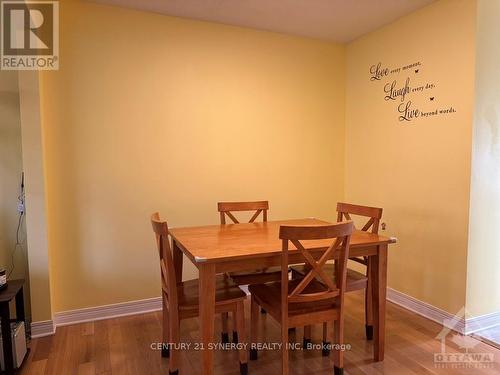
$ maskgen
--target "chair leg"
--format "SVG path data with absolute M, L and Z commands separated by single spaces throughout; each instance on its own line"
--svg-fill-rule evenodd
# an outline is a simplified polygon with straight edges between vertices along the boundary
M 238 335 L 236 327 L 236 313 L 234 312 L 232 312 L 232 324 L 233 322 L 232 329 L 232 339 L 233 343 L 237 343 L 239 342 L 238 337 Z
M 322 356 L 326 357 L 330 354 L 330 350 L 329 346 L 330 346 L 332 332 L 331 328 L 329 333 L 329 323 L 324 321 L 323 326 L 323 332 L 322 351 Z
M 235 320 L 236 330 L 239 339 L 242 344 L 246 343 L 245 323 L 244 312 L 244 303 L 245 302 L 241 301 L 236 303 L 236 310 L 235 314 L 236 318 Z M 248 375 L 248 368 L 247 351 L 243 345 L 239 350 L 240 374 L 243 375 Z
M 281 338 L 282 348 L 281 347 L 282 354 L 282 375 L 288 375 L 289 373 L 289 368 L 288 364 L 289 360 L 288 335 L 288 327 L 285 322 L 282 322 L 281 329 Z
M 367 274 L 368 276 L 367 287 L 365 290 L 365 326 L 366 336 L 367 340 L 373 340 L 373 316 L 372 293 L 372 289 L 371 266 L 371 261 L 372 257 L 368 257 Z
M 169 325 L 170 331 L 170 339 L 173 346 L 170 351 L 169 368 L 169 375 L 178 375 L 179 355 L 180 354 L 178 350 L 176 350 L 180 342 L 180 335 L 179 333 L 180 329 L 179 325 L 180 323 L 177 319 L 177 322 L 171 321 Z
M 334 339 L 333 341 L 335 345 L 339 345 L 339 349 L 332 351 L 334 366 L 334 375 L 343 375 L 343 369 L 344 365 L 343 360 L 343 350 L 340 349 L 343 344 L 344 329 L 343 318 L 343 314 L 341 311 L 339 319 L 335 320 L 334 325 Z
M 222 343 L 226 344 L 229 342 L 228 327 L 228 318 L 229 314 L 227 312 L 223 312 L 224 313 L 221 313 L 222 328 L 221 339 Z
M 168 358 L 170 354 L 169 352 L 170 338 L 170 333 L 168 312 L 166 300 L 166 296 L 162 293 L 163 306 L 162 315 L 162 327 L 163 339 L 161 351 L 161 356 L 165 358 Z
M 258 356 L 256 346 L 257 340 L 258 338 L 257 333 L 258 317 L 259 311 L 259 307 L 255 300 L 254 296 L 252 294 L 251 299 L 251 316 L 250 339 L 250 360 L 256 360 Z
M 309 349 L 309 347 L 311 343 L 311 338 L 312 326 L 310 325 L 306 325 L 308 326 L 304 326 L 303 341 L 303 349 Z

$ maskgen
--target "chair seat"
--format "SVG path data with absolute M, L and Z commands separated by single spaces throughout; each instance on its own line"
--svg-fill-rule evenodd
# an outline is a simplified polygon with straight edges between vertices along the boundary
M 281 282 L 272 282 L 268 283 L 250 285 L 249 290 L 256 299 L 260 305 L 270 312 L 274 311 L 280 315 L 281 311 Z M 306 302 L 290 303 L 288 307 L 289 312 L 289 316 L 298 315 L 331 309 L 335 307 L 335 298 L 331 298 L 323 300 L 311 302 Z M 326 287 L 321 283 L 315 280 L 312 280 L 302 293 L 314 293 L 326 291 Z M 288 286 L 290 292 L 297 286 L 301 279 L 297 279 L 293 280 L 290 280 Z
M 242 290 L 231 280 L 221 275 L 216 275 L 215 294 L 215 301 L 216 305 L 225 303 L 234 302 L 238 300 L 242 300 L 246 298 L 246 293 Z M 187 309 L 197 309 L 199 302 L 199 279 L 194 279 L 177 284 L 179 310 Z
M 365 289 L 367 285 L 367 277 L 363 274 L 354 270 L 348 268 L 347 273 L 346 292 L 349 292 L 357 290 Z M 304 277 L 307 274 L 308 270 L 304 264 L 300 265 L 296 265 L 291 267 L 292 271 Z M 334 265 L 330 263 L 323 265 L 323 269 L 327 275 L 331 275 L 334 280 Z
M 227 274 L 237 285 L 244 285 L 264 283 L 268 282 L 277 281 L 281 280 L 281 267 L 277 266 L 273 267 L 270 267 L 255 271 L 250 272 L 246 271 L 236 272 L 231 272 Z

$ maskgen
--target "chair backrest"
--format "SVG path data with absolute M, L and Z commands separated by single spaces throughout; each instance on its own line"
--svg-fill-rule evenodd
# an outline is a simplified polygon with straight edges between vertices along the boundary
M 339 202 L 337 205 L 337 210 L 338 214 L 337 221 L 341 223 L 344 219 L 347 220 L 352 220 L 351 215 L 359 216 L 369 218 L 368 220 L 361 229 L 363 231 L 369 231 L 371 228 L 371 232 L 377 234 L 378 232 L 383 210 L 382 208 L 371 207 Z
M 176 277 L 171 248 L 169 238 L 169 234 L 167 222 L 161 221 L 158 213 L 151 214 L 151 222 L 156 239 L 160 259 L 161 279 L 162 289 L 167 297 L 169 310 L 177 310 L 178 304 Z
M 352 221 L 348 221 L 343 223 L 315 226 L 281 226 L 279 236 L 282 241 L 282 310 L 288 310 L 288 303 L 300 303 L 317 301 L 339 297 L 342 302 L 346 284 L 347 263 L 350 241 L 354 226 Z M 293 244 L 302 255 L 310 268 L 309 271 L 294 289 L 290 293 L 288 290 L 288 263 L 289 243 Z M 332 239 L 332 243 L 322 254 L 317 262 L 313 255 L 306 249 L 301 241 L 316 240 L 321 240 L 324 239 Z M 325 290 L 311 293 L 304 293 L 304 291 L 311 282 L 317 278 L 325 285 Z M 327 275 L 323 268 L 326 261 L 335 258 L 337 257 L 334 275 Z
M 269 209 L 269 205 L 268 201 L 256 201 L 254 202 L 218 202 L 218 210 L 220 214 L 220 220 L 221 224 L 226 224 L 226 216 L 230 218 L 235 224 L 239 223 L 239 222 L 232 212 L 255 211 L 252 217 L 250 218 L 249 223 L 253 223 L 262 212 L 263 222 L 267 222 L 267 213 Z

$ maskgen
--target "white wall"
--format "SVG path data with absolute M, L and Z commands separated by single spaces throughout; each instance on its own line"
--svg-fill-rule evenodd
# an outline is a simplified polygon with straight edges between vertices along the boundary
M 500 32 L 500 1 L 486 0 L 478 0 L 476 51 L 476 79 L 475 112 L 473 130 L 472 166 L 471 183 L 470 214 L 467 280 L 467 310 L 473 317 L 500 311 L 500 230 L 500 44 L 497 39 Z

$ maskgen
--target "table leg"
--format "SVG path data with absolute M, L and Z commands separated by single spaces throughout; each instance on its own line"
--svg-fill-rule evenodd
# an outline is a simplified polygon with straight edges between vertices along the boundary
M 200 332 L 201 344 L 203 349 L 202 352 L 201 373 L 205 375 L 214 375 L 213 360 L 213 352 L 210 346 L 213 342 L 214 332 L 215 308 L 215 265 L 210 263 L 199 264 L 199 297 L 200 319 Z
M 182 251 L 178 245 L 175 240 L 172 240 L 173 254 L 173 259 L 174 267 L 176 274 L 176 280 L 178 283 L 182 282 L 183 259 L 183 255 Z
M 385 331 L 386 298 L 387 280 L 387 244 L 378 245 L 377 255 L 373 257 L 371 264 L 372 288 L 373 317 L 374 327 L 374 361 L 384 361 Z
M 11 335 L 10 316 L 10 311 L 8 302 L 0 303 L 0 312 L 2 340 L 5 370 L 5 374 L 13 374 L 14 366 L 13 360 L 12 343 Z
M 372 282 L 371 270 L 374 257 L 369 256 L 371 257 L 367 257 L 367 274 L 368 278 L 365 293 L 365 334 L 367 340 L 373 340 L 373 313 Z

